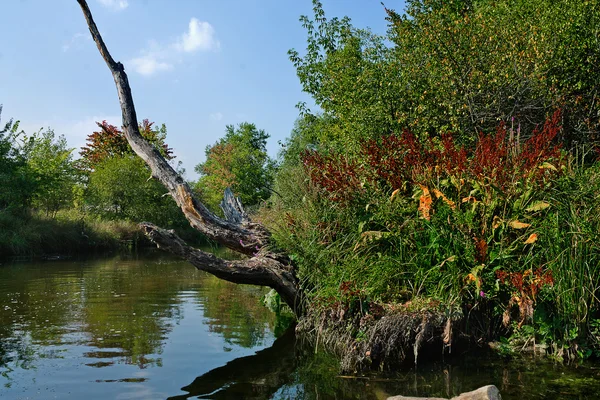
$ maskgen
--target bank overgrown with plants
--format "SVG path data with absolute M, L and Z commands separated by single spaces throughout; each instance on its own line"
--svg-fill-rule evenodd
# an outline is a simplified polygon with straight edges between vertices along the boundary
M 562 360 L 600 356 L 600 172 L 598 137 L 600 109 L 597 103 L 600 11 L 595 2 L 529 0 L 525 1 L 409 0 L 405 16 L 385 8 L 390 28 L 386 37 L 353 27 L 348 19 L 327 19 L 320 3 L 314 0 L 314 18 L 300 18 L 308 33 L 307 52 L 289 51 L 305 91 L 311 94 L 320 111 L 316 114 L 301 103 L 301 115 L 282 152 L 275 188 L 277 194 L 259 216 L 273 231 L 278 243 L 296 261 L 303 287 L 308 291 L 309 315 L 301 327 L 330 348 L 344 354 L 346 370 L 379 365 L 417 355 L 421 344 L 435 337 L 440 346 L 450 347 L 457 337 L 467 337 L 474 343 L 496 342 L 494 347 L 505 354 L 530 347 Z

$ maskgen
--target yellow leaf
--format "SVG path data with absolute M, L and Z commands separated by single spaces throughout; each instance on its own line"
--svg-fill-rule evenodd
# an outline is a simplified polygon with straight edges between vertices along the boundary
M 538 237 L 539 236 L 535 233 L 534 233 L 529 236 L 529 238 L 523 243 L 526 244 L 532 244 L 537 241 Z
M 517 220 L 514 220 L 509 222 L 509 226 L 515 229 L 523 229 L 527 228 L 531 226 L 531 224 L 521 222 Z
M 526 209 L 526 211 L 532 212 L 533 211 L 539 211 L 547 208 L 550 207 L 550 204 L 546 202 L 542 201 L 538 201 Z
M 441 197 L 444 202 L 449 205 L 452 210 L 456 209 L 455 208 L 455 203 L 446 197 L 441 191 L 437 189 L 433 189 L 434 195 L 435 193 L 436 198 L 440 198 Z
M 543 169 L 550 169 L 554 171 L 557 171 L 557 168 L 553 165 L 547 162 L 545 162 L 538 166 L 538 168 Z
M 391 195 L 390 200 L 391 201 L 397 196 L 400 191 L 400 189 L 397 189 L 393 191 Z

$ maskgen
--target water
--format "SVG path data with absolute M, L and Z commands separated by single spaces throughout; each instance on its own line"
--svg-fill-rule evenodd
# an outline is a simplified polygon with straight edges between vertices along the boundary
M 85 261 L 30 263 L 20 263 L 0 266 L 0 399 L 177 399 L 200 398 L 229 399 L 384 399 L 391 394 L 450 397 L 486 384 L 497 384 L 505 399 L 593 399 L 600 393 L 600 365 L 568 367 L 537 360 L 505 360 L 489 356 L 461 356 L 445 362 L 423 363 L 418 368 L 385 375 L 345 376 L 338 374 L 338 361 L 294 339 L 293 330 L 284 330 L 289 321 L 267 310 L 259 301 L 265 289 L 226 283 L 162 253 L 137 257 L 123 256 Z

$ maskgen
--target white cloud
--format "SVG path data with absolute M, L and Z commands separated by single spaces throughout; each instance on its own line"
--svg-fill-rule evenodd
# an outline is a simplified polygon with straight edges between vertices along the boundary
M 170 70 L 174 68 L 174 60 L 182 63 L 181 56 L 190 53 L 198 51 L 208 51 L 220 49 L 220 44 L 216 37 L 214 28 L 208 22 L 200 21 L 195 18 L 191 18 L 188 27 L 188 31 L 179 36 L 177 39 L 165 45 L 162 45 L 155 41 L 149 41 L 147 48 L 139 52 L 140 56 L 130 59 L 125 63 L 132 67 L 135 72 L 145 76 L 150 76 L 158 72 Z
M 180 51 L 186 52 L 188 53 L 198 51 L 196 50 L 205 51 L 215 50 L 220 47 L 220 43 L 215 36 L 215 31 L 212 25 L 208 22 L 200 21 L 196 18 L 191 18 L 188 27 L 188 31 L 181 36 L 175 46 Z
M 162 57 L 157 53 L 151 53 L 132 59 L 128 62 L 136 72 L 142 75 L 147 76 L 153 75 L 155 72 L 171 70 L 173 67 L 173 65 L 169 63 L 164 61 L 159 61 Z
M 123 10 L 129 6 L 127 5 L 129 5 L 127 0 L 98 0 L 99 3 L 105 7 L 115 11 L 119 11 Z
M 223 118 L 223 114 L 221 112 L 217 112 L 215 113 L 211 113 L 209 116 L 210 119 L 214 121 L 221 121 Z
M 91 36 L 89 34 L 79 33 L 75 33 L 69 42 L 65 43 L 62 47 L 63 52 L 66 52 L 75 47 L 80 47 L 82 43 L 86 41 L 91 40 Z

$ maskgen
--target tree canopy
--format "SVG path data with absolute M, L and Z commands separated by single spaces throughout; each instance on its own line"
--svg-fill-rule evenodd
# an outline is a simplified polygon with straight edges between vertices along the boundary
M 225 136 L 206 148 L 206 161 L 197 165 L 195 169 L 201 176 L 196 185 L 196 189 L 200 192 L 202 197 L 212 209 L 217 210 L 225 189 L 229 186 L 237 197 L 238 195 L 244 205 L 252 206 L 270 197 L 274 171 L 274 163 L 267 154 L 266 147 L 266 142 L 269 136 L 264 130 L 257 128 L 254 124 L 245 122 L 236 127 L 227 124 Z
M 96 123 L 101 130 L 94 132 L 87 137 L 85 146 L 81 148 L 80 154 L 82 166 L 86 169 L 92 169 L 97 165 L 106 159 L 115 156 L 133 155 L 134 153 L 124 134 L 123 130 L 119 129 L 115 126 L 104 121 Z M 139 126 L 140 134 L 150 143 L 157 148 L 166 159 L 169 160 L 174 158 L 172 149 L 165 143 L 167 132 L 165 124 L 163 124 L 159 127 L 154 127 L 154 123 L 145 118 Z

